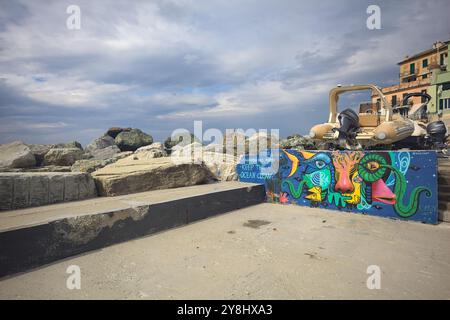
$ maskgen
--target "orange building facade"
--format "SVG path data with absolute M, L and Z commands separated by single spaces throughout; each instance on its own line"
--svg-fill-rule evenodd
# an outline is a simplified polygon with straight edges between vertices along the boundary
M 393 85 L 388 87 L 382 88 L 382 92 L 386 97 L 387 101 L 393 106 L 400 106 L 404 97 L 409 93 L 415 93 L 419 92 L 426 93 L 430 83 L 432 70 L 436 68 L 446 68 L 448 53 L 448 45 L 450 41 L 438 42 L 434 43 L 432 48 L 421 52 L 410 57 L 406 55 L 405 59 L 398 63 L 399 67 L 399 84 Z M 421 97 L 413 97 L 408 100 L 415 105 L 421 104 Z M 380 101 L 377 95 L 372 95 L 372 102 Z

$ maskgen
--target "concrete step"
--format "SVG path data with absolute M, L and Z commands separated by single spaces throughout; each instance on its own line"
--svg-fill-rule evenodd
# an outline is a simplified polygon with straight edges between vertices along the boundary
M 439 175 L 438 178 L 438 183 L 439 187 L 442 186 L 450 186 L 450 178 L 449 176 Z
M 445 222 L 450 222 L 450 210 L 439 210 L 439 220 Z
M 450 169 L 450 160 L 448 159 L 444 159 L 442 160 L 438 160 L 438 163 L 439 167 L 449 167 Z
M 102 198 L 10 211 L 0 212 L 0 277 L 23 271 L 81 253 L 177 227 L 205 218 L 264 202 L 265 192 L 263 185 L 237 182 L 225 182 L 180 188 L 152 191 L 122 196 Z
M 450 201 L 450 188 L 449 186 L 449 190 L 445 190 L 445 191 L 440 188 L 439 187 L 438 195 L 438 199 L 441 200 Z
M 450 202 L 446 201 L 440 201 L 439 200 L 438 205 L 439 210 L 449 210 L 450 208 Z
M 438 176 L 441 177 L 446 177 L 446 178 L 450 177 L 450 171 L 439 169 L 438 172 Z

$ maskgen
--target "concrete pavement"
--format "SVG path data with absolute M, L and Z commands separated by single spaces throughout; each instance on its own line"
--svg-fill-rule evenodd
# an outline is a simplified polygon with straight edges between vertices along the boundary
M 435 226 L 304 207 L 269 204 L 260 204 L 150 236 L 115 245 L 58 262 L 27 273 L 0 280 L 0 299 L 56 299 L 285 299 L 450 299 L 450 224 L 444 223 Z M 69 265 L 78 265 L 81 269 L 81 290 L 69 290 L 66 286 L 67 275 L 66 270 Z M 378 265 L 381 270 L 381 289 L 369 290 L 366 285 L 369 265 Z

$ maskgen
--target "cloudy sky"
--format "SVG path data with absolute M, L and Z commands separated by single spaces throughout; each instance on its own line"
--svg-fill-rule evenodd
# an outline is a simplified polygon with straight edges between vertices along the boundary
M 31 143 L 53 143 L 76 139 L 85 144 L 112 126 L 136 127 L 151 134 L 159 141 L 164 140 L 176 128 L 193 129 L 193 120 L 203 120 L 203 129 L 212 128 L 279 128 L 282 137 L 295 132 L 306 134 L 314 123 L 327 121 L 327 92 L 337 84 L 375 83 L 381 86 L 398 82 L 398 62 L 406 55 L 431 47 L 433 41 L 450 39 L 450 0 L 342 1 L 208 0 L 88 1 L 0 0 L 0 143 L 19 140 Z M 381 30 L 370 30 L 366 28 L 367 6 L 375 3 L 381 7 Z M 71 30 L 66 27 L 67 7 L 74 4 L 81 8 L 81 30 Z

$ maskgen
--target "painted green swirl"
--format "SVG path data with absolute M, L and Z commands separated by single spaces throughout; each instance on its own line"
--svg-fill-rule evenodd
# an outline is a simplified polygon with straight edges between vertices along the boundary
M 291 195 L 296 199 L 300 198 L 300 196 L 302 195 L 303 189 L 304 184 L 305 186 L 306 181 L 302 180 L 299 184 L 297 189 L 295 189 L 295 187 L 292 182 L 288 180 L 284 180 L 283 183 L 288 185 Z

